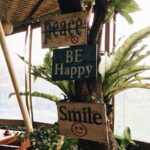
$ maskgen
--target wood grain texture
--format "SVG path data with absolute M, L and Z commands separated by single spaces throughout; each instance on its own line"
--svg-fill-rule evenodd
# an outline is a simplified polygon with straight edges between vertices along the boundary
M 61 102 L 57 103 L 57 104 L 59 120 L 60 131 L 63 135 L 76 137 L 77 138 L 95 141 L 107 143 L 108 138 L 107 133 L 107 128 L 106 115 L 105 108 L 104 104 L 96 103 L 87 103 L 67 102 Z M 98 120 L 98 114 L 101 115 L 101 119 L 99 118 Z M 94 117 L 95 115 L 96 117 L 96 118 Z
M 78 45 L 87 44 L 87 28 L 86 13 L 84 12 L 78 12 L 76 13 L 63 14 L 56 16 L 46 17 L 42 19 L 41 20 L 41 25 L 42 43 L 42 48 L 50 48 L 66 46 L 71 46 Z M 78 21 L 79 19 L 79 23 Z M 78 34 L 79 33 L 81 34 Z

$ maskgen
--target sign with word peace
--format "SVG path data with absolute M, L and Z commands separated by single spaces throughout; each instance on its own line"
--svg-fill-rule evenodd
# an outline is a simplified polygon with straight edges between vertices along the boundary
M 42 19 L 41 20 L 42 44 L 42 48 L 49 48 L 65 46 L 69 46 L 85 44 L 87 43 L 87 28 L 86 13 L 84 12 L 78 12 L 76 13 L 63 14 L 56 16 L 52 16 L 46 17 Z
M 89 78 L 96 78 L 97 76 L 97 70 L 96 51 L 96 45 L 86 45 L 84 46 L 76 46 L 68 48 L 61 49 L 57 49 L 53 51 L 53 55 L 52 74 L 52 79 L 55 80 L 81 80 Z
M 104 104 L 96 103 L 87 103 L 67 102 L 58 102 L 57 104 L 58 114 L 58 118 L 59 126 L 61 134 L 68 136 L 72 136 L 78 138 L 90 140 L 107 143 L 108 137 L 107 124 L 106 119 L 106 115 L 105 108 Z

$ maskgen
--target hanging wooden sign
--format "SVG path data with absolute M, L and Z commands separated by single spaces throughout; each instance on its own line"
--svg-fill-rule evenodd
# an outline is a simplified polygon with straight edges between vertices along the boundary
M 107 125 L 106 120 L 106 115 L 105 108 L 104 104 L 96 103 L 90 103 L 64 102 L 59 102 L 57 103 L 58 115 L 58 120 L 61 134 L 68 136 L 72 136 L 78 138 L 90 140 L 94 141 L 103 142 L 107 143 L 108 137 Z
M 53 51 L 53 56 L 52 75 L 52 79 L 55 80 L 81 80 L 91 78 L 96 78 L 97 76 L 97 70 L 96 51 L 96 45 L 86 45 L 84 46 L 76 46 L 68 48 L 62 49 L 58 49 Z
M 42 19 L 41 22 L 42 41 L 42 48 L 49 48 L 65 46 L 71 46 L 76 45 L 87 44 L 87 28 L 86 13 L 84 12 L 76 12 L 78 13 L 60 14 L 62 15 L 47 17 Z

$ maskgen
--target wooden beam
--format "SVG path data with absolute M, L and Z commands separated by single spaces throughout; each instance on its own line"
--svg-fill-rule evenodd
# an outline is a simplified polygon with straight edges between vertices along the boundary
M 19 150 L 20 146 L 9 145 L 1 144 L 0 145 L 0 150 Z
M 0 144 L 10 144 L 16 141 L 17 141 L 18 137 L 17 136 L 13 134 L 14 135 L 7 136 L 0 138 Z
M 81 11 L 82 9 L 81 5 L 80 0 L 58 0 L 60 8 L 62 13 L 66 13 L 77 12 Z
M 25 21 L 29 20 L 36 11 L 40 6 L 44 0 L 38 0 L 35 6 L 34 6 L 29 14 L 25 19 Z
M 19 26 L 18 24 L 16 27 L 14 25 L 14 29 L 12 34 L 17 34 L 15 33 L 23 32 L 27 30 L 28 25 L 31 25 L 32 26 L 32 30 L 33 29 L 37 28 L 41 26 L 40 21 L 41 17 L 42 18 L 44 17 L 42 16 L 38 18 L 31 19 L 33 18 L 30 18 L 30 20 L 26 20 L 25 22 L 21 22 Z M 61 12 L 58 10 L 52 13 L 47 15 L 48 16 L 52 16 Z
M 110 49 L 110 23 L 109 22 L 105 24 L 105 51 L 107 51 L 109 55 Z

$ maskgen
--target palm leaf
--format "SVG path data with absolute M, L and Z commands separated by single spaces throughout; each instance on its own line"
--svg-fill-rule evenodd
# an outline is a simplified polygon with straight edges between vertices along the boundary
M 144 65 L 139 65 L 139 61 L 140 63 L 142 60 L 150 55 L 150 54 L 149 50 L 146 54 L 142 54 L 145 49 L 146 45 L 142 45 L 138 50 L 135 46 L 137 46 L 137 43 L 141 42 L 141 40 L 149 35 L 150 31 L 150 27 L 147 27 L 137 32 L 132 34 L 123 44 L 118 50 L 115 55 L 113 61 L 112 59 L 112 64 L 109 70 L 107 71 L 106 72 L 105 77 L 103 83 L 103 89 L 104 97 L 108 99 L 108 98 L 113 96 L 113 95 L 118 93 L 126 89 L 131 88 L 141 88 L 148 88 L 150 87 L 149 84 L 143 84 L 142 81 L 150 79 L 149 77 L 143 77 L 139 76 L 141 73 L 147 70 L 150 70 L 150 66 Z
M 125 7 L 123 5 L 122 8 L 125 12 L 130 13 L 136 12 L 141 10 L 141 9 L 137 3 L 133 0 L 132 1 L 128 3 L 126 0 L 127 4 Z
M 129 57 L 129 61 L 132 60 L 136 59 L 140 54 L 147 46 L 148 45 L 143 45 L 138 49 L 137 49 L 132 52 L 131 53 Z
M 49 52 L 45 55 L 44 62 L 42 65 L 36 66 L 32 66 L 31 68 L 31 72 L 35 79 L 40 78 L 41 78 L 49 82 L 54 85 L 55 85 L 61 89 L 64 93 L 65 95 L 69 95 L 71 93 L 75 93 L 74 90 L 75 90 L 74 86 L 74 82 L 65 80 L 61 81 L 53 81 L 52 78 L 51 73 L 52 75 L 52 59 L 48 57 L 52 57 L 51 56 Z M 72 83 L 71 87 L 72 87 L 70 90 L 69 85 L 70 83 L 68 82 L 72 82 L 71 85 Z
M 141 81 L 146 81 L 146 80 L 150 81 L 150 77 L 145 77 L 141 76 L 143 77 L 139 76 L 134 76 L 136 77 L 126 82 L 128 83 L 132 83 L 138 81 L 141 83 L 143 82 Z
M 120 15 L 125 18 L 128 22 L 129 24 L 133 24 L 133 20 L 131 16 L 124 10 L 119 10 Z
M 34 97 L 39 97 L 47 99 L 51 101 L 57 102 L 60 101 L 60 100 L 61 99 L 56 96 L 49 94 L 41 93 L 36 91 L 31 93 L 27 92 L 20 92 L 19 95 L 22 96 L 29 96 L 30 95 Z M 9 98 L 14 95 L 16 94 L 14 93 L 10 93 L 9 96 Z
M 144 58 L 148 57 L 150 55 L 150 51 L 148 51 L 145 55 L 141 55 L 137 56 L 137 57 L 134 61 L 134 58 L 130 59 L 131 60 L 126 62 L 126 64 L 121 68 L 124 68 L 132 65 L 132 66 L 136 65 L 143 60 L 144 60 Z
M 122 65 L 122 61 L 123 63 L 130 55 L 133 47 L 144 38 L 147 37 L 148 34 L 150 34 L 150 26 L 148 27 L 143 29 L 139 31 L 134 33 L 130 36 L 129 37 L 118 50 L 115 55 L 114 59 L 112 63 L 111 68 L 106 74 L 109 74 L 113 72 L 117 71 L 117 69 Z
M 145 66 L 147 65 L 143 66 L 134 66 L 130 65 L 130 66 L 127 67 L 129 68 L 122 69 L 117 72 L 114 73 L 106 77 L 105 78 L 103 85 L 103 90 L 104 92 L 109 90 L 109 88 L 113 87 L 117 81 L 121 79 L 123 77 L 127 75 L 127 76 L 133 73 L 141 73 L 141 72 L 146 70 L 150 70 L 150 66 Z
M 133 23 L 133 20 L 131 16 L 130 17 L 130 13 L 136 12 L 140 10 L 141 10 L 138 4 L 133 0 L 110 0 L 112 1 L 108 1 L 107 6 L 107 11 L 105 17 L 105 21 L 109 21 L 113 16 L 116 12 L 120 13 L 120 15 L 122 15 L 130 24 Z
M 115 95 L 127 89 L 134 88 L 141 88 L 150 89 L 150 84 L 144 84 L 138 83 L 134 83 L 132 84 L 126 84 L 115 87 L 110 91 L 109 92 L 108 94 L 104 95 L 104 97 L 108 99 L 110 97 L 113 95 Z

